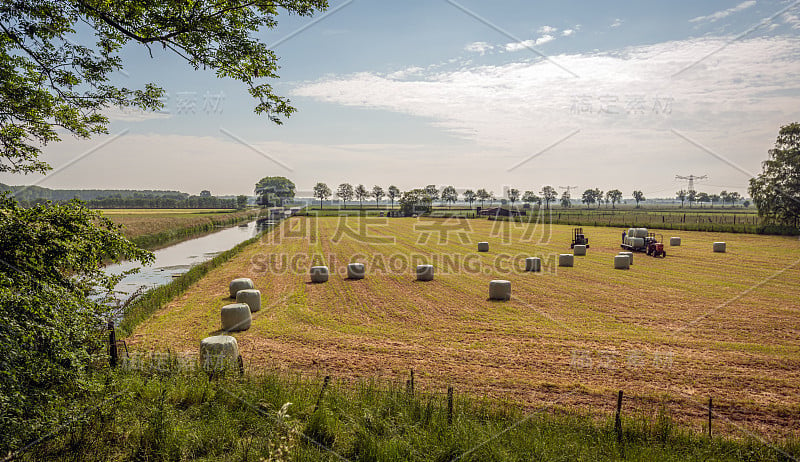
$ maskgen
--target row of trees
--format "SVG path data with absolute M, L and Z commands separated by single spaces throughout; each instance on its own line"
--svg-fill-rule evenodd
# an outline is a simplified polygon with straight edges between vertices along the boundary
M 213 196 L 191 196 L 181 199 L 160 196 L 142 197 L 125 197 L 117 196 L 105 197 L 91 200 L 86 203 L 88 207 L 94 209 L 117 208 L 165 208 L 188 209 L 244 209 L 247 205 L 247 196 L 240 195 L 235 198 L 225 199 Z
M 723 191 L 719 194 L 710 194 L 703 192 L 698 192 L 694 190 L 682 190 L 676 192 L 676 199 L 681 200 L 681 208 L 688 200 L 690 209 L 693 203 L 710 203 L 713 208 L 715 203 L 722 202 L 723 208 L 727 202 L 734 206 L 735 206 L 737 202 L 745 200 L 744 199 L 738 192 L 731 192 Z M 745 201 L 743 203 L 745 207 L 749 206 L 749 201 Z
M 338 186 L 335 192 L 325 183 L 319 182 L 314 186 L 313 191 L 314 198 L 319 199 L 321 207 L 323 201 L 335 196 L 346 204 L 348 201 L 357 200 L 362 208 L 365 200 L 374 199 L 377 206 L 384 197 L 389 198 L 393 209 L 395 201 L 407 194 L 406 198 L 416 203 L 432 206 L 434 202 L 438 201 L 443 204 L 453 205 L 461 199 L 471 207 L 477 201 L 483 208 L 487 201 L 491 207 L 497 199 L 494 193 L 483 188 L 475 190 L 467 189 L 460 195 L 454 186 L 446 186 L 439 190 L 436 185 L 428 185 L 423 188 L 415 188 L 402 193 L 396 186 L 392 185 L 385 190 L 377 184 L 368 190 L 362 183 L 354 187 L 348 183 L 343 183 Z M 515 188 L 508 189 L 505 198 L 499 198 L 502 204 L 510 203 L 513 207 L 518 200 L 528 204 L 545 205 L 546 209 L 559 198 L 558 193 L 554 187 L 547 185 L 542 188 L 539 193 L 529 190 L 523 192 Z M 604 193 L 599 188 L 585 190 L 582 196 L 582 201 L 588 205 L 593 204 L 610 203 L 613 207 L 622 200 L 622 191 L 614 189 Z M 570 208 L 572 201 L 568 190 L 561 194 L 561 206 Z M 634 191 L 633 196 L 638 206 L 645 198 L 641 191 Z

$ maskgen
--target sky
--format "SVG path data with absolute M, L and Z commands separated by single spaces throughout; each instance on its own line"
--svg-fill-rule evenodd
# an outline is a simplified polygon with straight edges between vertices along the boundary
M 160 113 L 110 109 L 110 134 L 82 141 L 65 134 L 63 141 L 45 146 L 43 158 L 55 168 L 49 175 L 0 175 L 0 182 L 57 188 L 169 189 L 196 194 L 206 188 L 216 195 L 251 194 L 255 183 L 264 176 L 286 176 L 296 183 L 299 196 L 309 196 L 314 183 L 325 182 L 333 189 L 340 183 L 397 186 L 402 190 L 433 184 L 494 191 L 498 197 L 509 188 L 538 191 L 544 185 L 621 190 L 627 199 L 636 188 L 649 197 L 671 197 L 687 183 L 675 176 L 706 175 L 694 188 L 711 193 L 727 190 L 746 194 L 748 179 L 760 172 L 780 126 L 800 119 L 800 2 L 776 0 L 677 2 L 555 2 L 448 0 L 390 2 L 371 0 L 331 0 L 329 10 L 312 18 L 279 16 L 277 28 L 258 34 L 280 57 L 280 79 L 271 82 L 279 95 L 288 96 L 298 111 L 281 126 L 253 113 L 255 103 L 243 85 L 205 70 L 194 71 L 178 58 L 156 49 L 152 58 L 145 49 L 131 45 L 124 49 L 125 72 L 114 76 L 114 83 L 130 88 L 155 81 L 168 92 Z

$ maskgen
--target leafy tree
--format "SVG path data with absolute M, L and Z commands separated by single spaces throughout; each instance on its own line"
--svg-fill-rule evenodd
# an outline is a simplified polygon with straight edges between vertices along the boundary
M 447 186 L 442 189 L 441 193 L 441 197 L 442 201 L 451 204 L 451 207 L 458 199 L 458 194 L 456 190 L 453 186 Z
M 492 190 L 487 193 L 488 195 L 488 199 L 490 203 L 489 205 L 491 209 L 492 205 L 493 207 L 493 202 L 496 198 Z
M 476 195 L 481 204 L 481 208 L 485 207 L 484 206 L 485 201 L 489 200 L 490 196 L 489 191 L 488 193 L 485 189 L 481 188 L 476 193 Z
M 363 209 L 363 200 L 369 197 L 369 193 L 366 189 L 363 184 L 359 184 L 355 189 L 354 191 L 355 197 L 360 203 L 360 209 Z
M 615 203 L 620 202 L 622 198 L 622 194 L 623 195 L 621 191 L 617 189 L 611 189 L 613 190 L 609 190 L 606 194 L 606 202 L 610 201 L 612 204 L 612 208 L 615 208 Z
M 522 196 L 522 201 L 529 204 L 538 203 L 536 204 L 541 205 L 541 198 L 540 198 L 532 191 L 525 191 Z
M 676 198 L 680 200 L 681 202 L 681 208 L 683 208 L 685 202 L 687 197 L 687 191 L 682 189 L 677 192 L 676 193 Z
M 399 189 L 395 186 L 393 185 L 389 185 L 387 195 L 391 201 L 392 209 L 394 208 L 394 202 L 396 198 L 400 197 L 401 193 Z
M 319 182 L 313 187 L 313 193 L 314 197 L 320 199 L 320 209 L 322 209 L 323 201 L 328 199 L 332 193 L 331 189 L 325 183 Z
M 210 191 L 208 190 L 204 190 L 200 192 L 200 197 L 210 197 L 212 196 Z
M 698 192 L 697 194 L 696 201 L 702 203 L 706 203 L 710 202 L 710 197 L 708 193 L 702 192 Z
M 562 195 L 560 199 L 560 203 L 562 208 L 570 208 L 572 204 L 571 200 L 571 196 L 568 190 L 563 192 Z
M 345 209 L 347 201 L 352 200 L 354 196 L 354 190 L 352 186 L 348 183 L 344 183 L 339 185 L 336 194 L 343 202 Z
M 236 198 L 236 205 L 237 209 L 245 209 L 247 206 L 248 199 L 246 195 L 238 195 Z
M 431 208 L 430 204 L 431 202 L 430 197 L 425 189 L 418 189 L 418 188 L 404 192 L 399 200 L 401 213 L 406 216 L 410 216 L 414 214 L 426 213 L 430 212 Z
M 547 185 L 542 188 L 540 192 L 541 196 L 545 203 L 547 209 L 549 209 L 549 204 L 554 201 L 557 197 L 557 191 L 551 186 Z
M 124 68 L 119 52 L 126 46 L 139 46 L 149 51 L 151 56 L 157 53 L 173 54 L 185 60 L 190 67 L 214 70 L 218 77 L 231 78 L 242 82 L 257 101 L 254 111 L 277 123 L 294 112 L 288 100 L 273 93 L 272 86 L 263 80 L 277 78 L 278 59 L 274 52 L 258 40 L 265 28 L 275 28 L 280 8 L 290 14 L 308 16 L 327 7 L 326 0 L 289 0 L 282 2 L 218 2 L 210 0 L 165 0 L 159 3 L 85 0 L 7 0 L 0 4 L 0 70 L 2 77 L 0 88 L 0 105 L 4 108 L 0 117 L 0 171 L 16 173 L 45 172 L 51 167 L 38 159 L 42 146 L 61 139 L 59 131 L 83 138 L 106 132 L 109 120 L 103 111 L 112 106 L 155 110 L 162 107 L 163 90 L 152 83 L 139 90 L 120 87 L 108 83 L 112 74 Z M 71 38 L 78 29 L 94 36 L 89 44 Z
M 750 201 L 748 200 L 744 200 L 742 205 L 743 205 L 744 208 L 748 208 L 750 205 Z
M 520 196 L 520 192 L 518 189 L 512 188 L 508 190 L 507 195 L 512 207 L 517 200 L 519 200 Z
M 424 189 L 426 197 L 428 198 L 430 204 L 432 205 L 434 201 L 438 200 L 439 198 L 439 192 L 436 186 L 437 185 L 427 185 Z
M 712 194 L 709 196 L 709 200 L 711 204 L 712 209 L 715 203 L 720 201 L 720 195 L 716 194 Z
M 383 188 L 377 185 L 376 185 L 372 187 L 371 196 L 376 199 L 376 209 L 378 206 L 380 201 L 385 195 Z
M 286 199 L 295 198 L 295 184 L 290 180 L 284 177 L 278 176 L 273 177 L 264 177 L 255 185 L 255 193 L 258 197 L 258 204 L 266 207 L 277 206 L 283 206 L 283 203 Z
M 730 201 L 730 194 L 725 190 L 724 190 L 720 192 L 720 196 L 722 200 L 722 202 L 723 208 L 727 202 Z
M 736 203 L 742 199 L 742 196 L 737 192 L 731 192 L 729 195 L 729 199 L 733 207 L 734 206 L 735 208 Z
M 642 202 L 646 200 L 646 199 L 642 191 L 638 190 L 634 190 L 632 195 L 636 203 L 636 208 L 640 208 L 640 202 Z
M 474 201 L 478 198 L 476 194 L 473 190 L 469 189 L 468 189 L 463 192 L 464 200 L 469 204 L 470 210 Z
M 587 205 L 587 208 L 589 208 L 589 205 L 595 203 L 596 201 L 596 197 L 595 190 L 591 189 L 588 189 L 583 192 L 582 196 L 581 201 Z
M 595 200 L 598 204 L 598 208 L 599 208 L 601 203 L 602 203 L 604 195 L 603 191 L 596 187 L 593 191 L 594 196 Z
M 690 209 L 695 201 L 696 203 L 697 195 L 697 191 L 693 190 L 688 190 L 687 193 L 686 198 L 689 203 L 689 204 Z
M 0 378 L 0 450 L 4 454 L 41 435 L 42 428 L 54 427 L 59 417 L 58 404 L 68 405 L 71 397 L 90 387 L 91 363 L 108 360 L 98 331 L 111 314 L 102 300 L 94 301 L 86 296 L 100 289 L 100 294 L 108 293 L 120 278 L 107 276 L 102 270 L 105 261 L 135 260 L 145 264 L 153 260 L 152 254 L 137 248 L 122 235 L 120 226 L 114 224 L 100 213 L 88 209 L 76 201 L 61 205 L 44 204 L 24 209 L 4 193 L 0 198 L 0 327 L 0 357 L 3 363 Z

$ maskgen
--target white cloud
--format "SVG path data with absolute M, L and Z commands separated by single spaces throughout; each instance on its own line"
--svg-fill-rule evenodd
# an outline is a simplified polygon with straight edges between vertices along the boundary
M 787 12 L 782 14 L 782 18 L 784 22 L 792 27 L 792 29 L 800 29 L 800 17 L 797 15 Z
M 564 30 L 563 30 L 561 35 L 567 37 L 565 36 L 570 36 L 574 34 L 576 30 L 572 29 L 566 29 Z
M 622 19 L 618 18 L 616 18 L 612 24 L 609 26 L 612 28 L 617 28 L 621 26 L 624 21 Z
M 551 34 L 557 32 L 558 30 L 557 28 L 550 26 L 546 25 L 539 28 L 538 31 L 539 34 Z
M 531 39 L 519 42 L 513 42 L 507 43 L 504 47 L 505 51 L 511 52 L 518 51 L 535 46 L 544 44 L 549 42 L 555 39 L 555 37 L 551 35 L 544 35 L 536 39 L 535 40 Z
M 413 66 L 408 68 L 387 74 L 387 78 L 395 80 L 400 80 L 418 75 L 426 69 L 417 66 Z
M 747 0 L 731 8 L 723 10 L 718 11 L 709 15 L 704 16 L 700 16 L 690 19 L 689 22 L 706 22 L 704 21 L 713 22 L 722 19 L 732 14 L 749 8 L 757 4 L 755 0 Z
M 486 42 L 479 41 L 477 42 L 473 42 L 465 46 L 464 50 L 471 52 L 479 53 L 480 55 L 484 55 L 485 53 L 494 49 L 494 46 Z
M 641 185 L 648 176 L 696 165 L 704 172 L 714 168 L 715 178 L 731 175 L 730 182 L 744 181 L 742 174 L 684 142 L 669 130 L 673 128 L 689 134 L 753 171 L 760 171 L 759 165 L 780 124 L 796 119 L 800 93 L 795 88 L 796 75 L 800 74 L 800 37 L 781 37 L 730 41 L 730 37 L 701 38 L 632 47 L 610 52 L 551 56 L 553 60 L 581 77 L 575 78 L 546 60 L 514 62 L 501 65 L 475 66 L 454 71 L 429 74 L 416 81 L 395 82 L 373 73 L 361 73 L 308 83 L 296 88 L 293 94 L 329 103 L 385 110 L 422 118 L 479 148 L 494 153 L 484 160 L 507 167 L 580 128 L 580 133 L 532 162 L 538 171 L 547 170 L 550 175 L 575 174 L 589 182 L 602 171 L 612 175 L 636 174 Z M 640 172 L 626 162 L 633 156 L 639 159 L 659 159 L 659 172 Z M 569 159 L 580 158 L 587 173 L 576 173 Z M 626 173 L 609 169 L 612 162 L 624 163 Z M 712 59 L 692 64 L 716 50 Z M 691 65 L 685 72 L 673 75 Z

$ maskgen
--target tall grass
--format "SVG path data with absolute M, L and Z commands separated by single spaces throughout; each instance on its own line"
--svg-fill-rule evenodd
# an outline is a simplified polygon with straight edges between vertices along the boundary
M 611 419 L 601 421 L 579 414 L 545 408 L 528 413 L 517 407 L 455 394 L 451 425 L 445 395 L 432 393 L 409 393 L 404 386 L 368 380 L 347 384 L 332 382 L 316 408 L 322 384 L 321 377 L 304 378 L 294 374 L 272 372 L 212 378 L 201 372 L 169 367 L 147 371 L 124 369 L 102 373 L 104 386 L 81 400 L 75 421 L 19 456 L 19 460 L 78 460 L 82 461 L 167 460 L 251 461 L 292 460 L 410 461 L 623 460 L 641 461 L 660 460 L 733 460 L 766 461 L 789 460 L 800 455 L 799 441 L 787 441 L 771 446 L 754 439 L 709 438 L 678 427 L 664 411 L 655 416 L 631 416 L 622 418 L 622 438 L 619 442 Z

